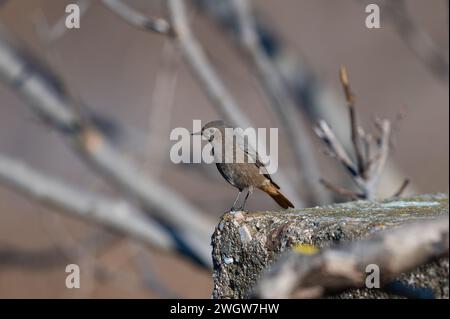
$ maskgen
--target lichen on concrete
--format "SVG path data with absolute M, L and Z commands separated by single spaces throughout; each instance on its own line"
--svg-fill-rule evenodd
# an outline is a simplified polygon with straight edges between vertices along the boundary
M 437 217 L 448 213 L 448 196 L 443 194 L 423 195 L 407 198 L 397 198 L 379 202 L 359 201 L 320 207 L 280 211 L 226 213 L 221 219 L 212 237 L 214 270 L 213 274 L 214 284 L 212 298 L 246 298 L 262 272 L 273 263 L 282 252 L 297 244 L 307 244 L 322 248 L 334 243 L 361 239 L 373 233 L 407 223 Z M 437 298 L 448 298 L 448 273 L 449 266 L 447 257 L 423 267 L 401 276 L 399 280 L 414 286 L 431 288 Z M 333 297 L 342 298 L 384 298 L 390 295 L 373 289 L 353 289 Z

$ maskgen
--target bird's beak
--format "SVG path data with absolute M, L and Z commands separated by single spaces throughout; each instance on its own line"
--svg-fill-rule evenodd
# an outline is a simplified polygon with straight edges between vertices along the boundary
M 191 136 L 196 135 L 201 135 L 201 132 L 193 132 L 190 134 Z

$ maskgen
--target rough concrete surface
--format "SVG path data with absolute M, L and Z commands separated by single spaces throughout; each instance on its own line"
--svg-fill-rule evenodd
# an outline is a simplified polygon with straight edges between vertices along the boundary
M 437 217 L 448 213 L 448 195 L 434 194 L 405 198 L 398 198 L 377 202 L 361 201 L 304 209 L 295 209 L 278 212 L 241 212 L 224 214 L 212 237 L 214 270 L 213 274 L 214 284 L 212 298 L 246 298 L 262 272 L 276 260 L 280 253 L 297 244 L 309 244 L 322 248 L 341 241 L 358 240 L 376 232 L 407 223 Z M 449 265 L 448 258 L 443 258 L 429 264 L 419 267 L 413 271 L 400 275 L 399 280 L 417 288 L 430 288 L 436 298 L 449 298 Z M 330 297 L 339 298 L 382 298 L 395 297 L 377 289 L 353 289 Z

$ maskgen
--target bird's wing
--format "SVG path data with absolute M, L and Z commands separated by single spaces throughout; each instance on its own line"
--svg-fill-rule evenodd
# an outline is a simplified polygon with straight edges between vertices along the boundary
M 252 141 L 249 142 L 247 138 L 247 141 L 244 136 L 238 132 L 234 131 L 235 132 L 236 144 L 248 157 L 252 159 L 252 163 L 253 161 L 257 167 L 262 171 L 264 176 L 269 179 L 274 186 L 279 189 L 280 188 L 272 179 L 269 173 L 267 172 L 265 163 L 262 162 L 259 155 L 251 143 Z

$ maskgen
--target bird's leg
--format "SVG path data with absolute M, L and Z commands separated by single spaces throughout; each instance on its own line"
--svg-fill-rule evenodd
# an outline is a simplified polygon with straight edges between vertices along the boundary
M 242 190 L 239 190 L 239 191 L 236 198 L 230 211 L 233 212 L 235 211 L 236 207 L 236 205 L 242 192 Z
M 240 209 L 242 211 L 243 211 L 247 200 L 249 196 L 253 191 L 253 187 L 251 185 L 248 189 L 246 196 L 244 199 L 243 203 Z

